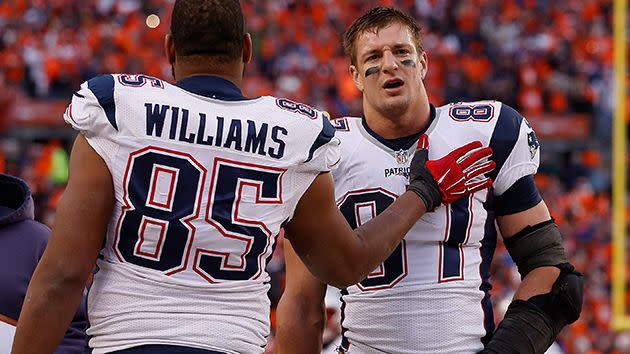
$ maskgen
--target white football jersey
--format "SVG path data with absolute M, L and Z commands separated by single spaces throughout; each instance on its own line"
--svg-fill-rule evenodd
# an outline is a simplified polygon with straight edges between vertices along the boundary
M 497 169 L 490 174 L 494 181 L 493 188 L 477 192 L 450 205 L 443 205 L 422 217 L 412 228 L 390 257 L 360 283 L 342 290 L 342 346 L 349 354 L 395 353 L 474 353 L 483 349 L 482 338 L 493 331 L 494 326 L 489 294 L 489 269 L 496 242 L 493 202 L 521 178 L 535 173 L 539 163 L 538 141 L 526 120 L 510 107 L 494 100 L 451 104 L 436 109 L 431 105 L 431 122 L 426 132 L 429 137 L 429 159 L 439 159 L 458 147 L 477 140 L 494 149 L 493 159 L 497 162 Z M 406 188 L 410 162 L 417 144 L 417 138 L 408 139 L 405 147 L 395 147 L 371 131 L 363 119 L 347 117 L 334 120 L 341 143 L 341 163 L 333 173 L 338 206 L 353 228 L 363 224 L 388 207 Z
M 330 170 L 339 160 L 339 142 L 334 136 L 335 130 L 323 114 L 303 104 L 275 97 L 244 98 L 234 84 L 218 77 L 198 76 L 187 78 L 173 85 L 147 75 L 100 75 L 83 84 L 66 111 L 64 119 L 87 138 L 89 143 L 105 162 L 112 175 L 116 201 L 104 244 L 97 261 L 97 270 L 88 296 L 89 344 L 94 353 L 103 353 L 146 344 L 180 345 L 229 353 L 262 353 L 269 333 L 269 277 L 265 269 L 267 260 L 272 254 L 281 225 L 291 219 L 298 200 L 319 173 Z

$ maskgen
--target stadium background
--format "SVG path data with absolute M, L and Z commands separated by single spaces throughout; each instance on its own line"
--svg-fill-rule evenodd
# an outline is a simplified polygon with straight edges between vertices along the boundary
M 429 72 L 426 82 L 432 104 L 494 98 L 518 108 L 530 121 L 539 135 L 543 153 L 537 183 L 564 236 L 571 261 L 586 275 L 585 304 L 580 320 L 562 333 L 558 342 L 566 353 L 630 353 L 630 332 L 611 330 L 611 139 L 613 110 L 613 6 L 611 0 L 509 0 L 418 0 L 380 1 L 336 0 L 282 0 L 278 1 L 243 1 L 247 28 L 253 35 L 255 48 L 254 61 L 247 68 L 243 91 L 248 96 L 271 94 L 305 102 L 330 112 L 333 117 L 361 114 L 361 99 L 347 72 L 348 63 L 340 44 L 341 33 L 358 14 L 376 5 L 397 6 L 414 15 L 423 26 L 425 48 L 429 57 Z M 0 11 L 0 171 L 25 178 L 34 191 L 37 219 L 50 225 L 54 218 L 55 208 L 67 180 L 68 153 L 75 133 L 63 124 L 62 112 L 79 84 L 101 72 L 143 73 L 172 81 L 170 68 L 163 56 L 163 36 L 167 31 L 172 0 L 1 0 Z M 493 263 L 493 296 L 498 321 L 520 278 L 505 249 L 499 244 Z M 271 298 L 275 305 L 282 291 L 283 275 L 282 246 L 278 248 L 269 268 L 273 276 Z M 630 303 L 630 293 L 625 294 L 625 304 Z

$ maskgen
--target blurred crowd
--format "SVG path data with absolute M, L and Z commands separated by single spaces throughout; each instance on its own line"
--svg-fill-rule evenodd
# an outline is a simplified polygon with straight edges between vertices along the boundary
M 301 0 L 251 1 L 243 0 L 248 31 L 252 33 L 255 48 L 254 61 L 248 66 L 243 91 L 248 96 L 271 94 L 309 103 L 336 116 L 361 114 L 361 98 L 347 72 L 349 63 L 340 44 L 343 31 L 358 14 L 376 5 L 396 6 L 416 16 L 423 27 L 423 46 L 429 57 L 428 91 L 433 104 L 491 98 L 508 103 L 527 115 L 584 113 L 591 117 L 594 140 L 609 138 L 612 112 L 612 2 L 608 0 L 523 0 L 509 1 L 487 0 L 390 0 L 374 1 L 352 0 Z M 167 33 L 172 0 L 2 0 L 0 5 L 0 112 L 18 95 L 43 100 L 68 99 L 81 82 L 103 72 L 143 73 L 171 81 L 171 69 L 163 56 L 163 35 Z M 566 154 L 547 155 L 536 178 L 542 194 L 563 232 L 571 260 L 586 276 L 585 305 L 581 319 L 562 333 L 558 344 L 568 353 L 630 353 L 630 332 L 612 333 L 610 329 L 610 181 L 609 156 L 595 152 L 568 149 Z M 35 192 L 37 219 L 52 224 L 57 202 L 67 180 L 68 140 L 46 139 L 27 143 L 9 138 L 0 139 L 0 170 L 26 178 Z M 518 282 L 518 272 L 500 244 L 493 265 L 494 283 L 493 296 L 497 314 L 507 305 Z M 274 304 L 282 291 L 282 253 L 280 248 L 269 268 L 274 276 L 271 297 Z M 149 13 L 158 15 L 161 22 L 150 29 L 145 21 Z
M 348 0 L 282 0 L 278 1 L 243 1 L 247 26 L 253 37 L 255 48 L 254 62 L 249 67 L 244 92 L 251 96 L 272 93 L 279 96 L 288 96 L 327 109 L 334 115 L 357 114 L 360 110 L 360 97 L 347 72 L 348 62 L 340 45 L 341 34 L 357 14 L 377 4 L 400 7 L 419 18 L 425 36 L 422 44 L 429 55 L 429 74 L 427 80 L 432 102 L 437 105 L 447 102 L 492 98 L 506 102 L 526 114 L 609 111 L 611 104 L 610 84 L 612 72 L 611 0 L 576 0 L 558 1 L 536 0 L 501 1 L 493 0 L 384 0 L 380 1 Z M 7 0 L 0 3 L 0 83 L 20 90 L 35 98 L 67 97 L 83 81 L 101 72 L 143 73 L 166 79 L 171 79 L 171 70 L 163 56 L 163 35 L 168 32 L 169 13 L 172 0 Z M 157 14 L 162 21 L 153 30 L 144 23 L 148 14 Z

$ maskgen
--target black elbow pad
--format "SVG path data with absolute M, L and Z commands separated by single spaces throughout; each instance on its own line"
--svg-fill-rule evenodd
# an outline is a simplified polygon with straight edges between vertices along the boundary
M 579 317 L 581 312 L 583 300 L 583 275 L 575 270 L 571 264 L 567 263 L 559 266 L 561 273 L 548 294 L 537 295 L 532 297 L 528 301 L 536 305 L 549 315 L 558 328 L 558 333 L 564 325 L 574 323 Z
M 510 305 L 502 321 L 485 349 L 479 352 L 485 354 L 504 354 L 508 353 L 521 354 L 542 354 L 548 349 L 565 325 L 575 322 L 579 317 L 582 308 L 583 292 L 583 275 L 575 270 L 568 262 L 559 266 L 561 273 L 549 293 L 535 296 L 526 301 L 520 300 L 514 300 Z

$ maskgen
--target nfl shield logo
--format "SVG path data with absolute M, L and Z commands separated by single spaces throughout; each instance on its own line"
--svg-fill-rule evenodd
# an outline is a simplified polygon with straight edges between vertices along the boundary
M 401 150 L 395 152 L 395 159 L 398 164 L 404 164 L 407 162 L 408 158 L 407 151 L 401 149 Z

